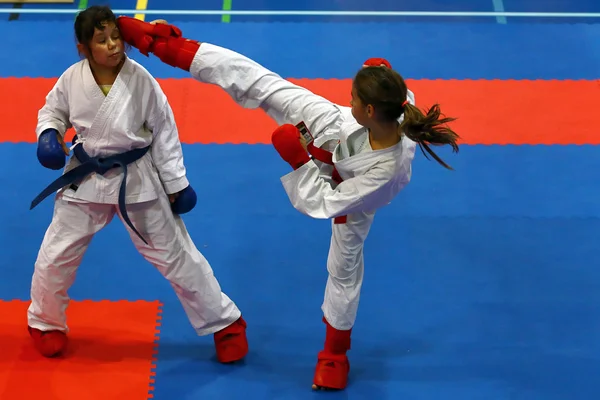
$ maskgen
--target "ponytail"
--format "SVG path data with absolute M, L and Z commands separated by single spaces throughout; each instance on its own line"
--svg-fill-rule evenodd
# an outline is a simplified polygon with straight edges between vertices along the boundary
M 455 154 L 459 151 L 457 141 L 459 137 L 453 130 L 443 125 L 456 119 L 454 118 L 444 118 L 440 119 L 441 113 L 438 103 L 430 108 L 426 115 L 415 106 L 405 102 L 404 107 L 404 119 L 400 126 L 401 131 L 410 139 L 418 144 L 426 158 L 429 159 L 426 152 L 430 155 L 440 164 L 448 169 L 453 170 L 453 168 L 448 165 L 438 156 L 432 151 L 429 145 L 439 146 L 450 145 Z

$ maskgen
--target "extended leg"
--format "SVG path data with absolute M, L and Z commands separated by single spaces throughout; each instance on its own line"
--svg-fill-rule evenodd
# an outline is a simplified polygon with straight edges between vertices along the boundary
M 59 196 L 56 201 L 53 218 L 47 230 L 38 254 L 32 279 L 31 292 L 31 303 L 28 309 L 28 325 L 30 334 L 38 351 L 48 357 L 56 356 L 63 352 L 66 346 L 68 329 L 66 322 L 66 309 L 70 300 L 67 293 L 74 281 L 77 270 L 93 236 L 111 221 L 114 212 L 112 206 L 83 203 L 68 202 Z
M 327 128 L 334 134 L 342 120 L 340 116 L 341 111 L 350 116 L 350 108 L 336 106 L 327 99 L 288 81 L 254 61 L 243 55 L 228 49 L 206 43 L 201 43 L 181 37 L 181 32 L 174 25 L 153 24 L 126 17 L 119 17 L 118 21 L 121 34 L 126 42 L 136 47 L 145 55 L 150 52 L 167 64 L 189 71 L 191 76 L 196 80 L 203 83 L 217 85 L 230 95 L 237 104 L 250 109 L 261 108 L 280 125 L 287 123 L 295 125 L 303 120 L 315 138 L 324 133 Z
M 145 203 L 128 205 L 128 213 L 133 223 L 143 236 L 149 241 L 149 245 L 144 244 L 134 233 L 130 232 L 133 242 L 144 258 L 154 265 L 172 285 L 191 323 L 198 335 L 214 334 L 215 345 L 219 361 L 226 363 L 242 359 L 249 351 L 245 332 L 246 325 L 236 304 L 222 291 L 210 265 L 193 243 L 181 218 L 173 214 L 166 196 L 160 196 L 157 200 Z

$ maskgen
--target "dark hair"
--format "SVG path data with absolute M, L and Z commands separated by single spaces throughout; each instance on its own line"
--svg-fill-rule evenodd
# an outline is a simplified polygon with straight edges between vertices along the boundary
M 376 66 L 369 66 L 359 70 L 354 79 L 353 84 L 358 97 L 364 105 L 373 105 L 376 117 L 382 121 L 391 122 L 398 120 L 403 113 L 404 117 L 399 129 L 410 139 L 417 143 L 427 159 L 426 151 L 439 163 L 446 168 L 453 169 L 443 161 L 430 149 L 429 145 L 439 146 L 450 145 L 454 153 L 459 151 L 457 141 L 459 137 L 453 130 L 443 125 L 456 119 L 454 118 L 440 118 L 442 114 L 438 103 L 431 107 L 425 114 L 418 108 L 408 103 L 404 104 L 407 99 L 407 86 L 400 74 L 388 67 Z
M 100 6 L 94 5 L 78 13 L 74 23 L 74 27 L 76 39 L 79 43 L 87 47 L 92 39 L 96 28 L 103 31 L 105 23 L 112 23 L 116 24 L 116 18 L 109 6 Z

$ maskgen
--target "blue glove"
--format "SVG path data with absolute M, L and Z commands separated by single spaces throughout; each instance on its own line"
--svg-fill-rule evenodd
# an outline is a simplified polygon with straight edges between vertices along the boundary
M 196 192 L 194 190 L 190 185 L 180 192 L 178 196 L 171 205 L 172 210 L 174 214 L 182 214 L 186 213 L 190 211 L 195 207 L 197 200 Z
M 41 165 L 52 170 L 58 170 L 63 168 L 66 164 L 66 155 L 62 145 L 58 139 L 58 130 L 50 128 L 43 131 L 38 140 L 37 157 Z

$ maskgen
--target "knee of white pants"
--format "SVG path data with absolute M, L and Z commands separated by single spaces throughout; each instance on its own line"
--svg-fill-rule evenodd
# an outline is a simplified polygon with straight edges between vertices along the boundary
M 328 261 L 328 268 L 329 276 L 327 282 L 322 309 L 326 318 L 333 327 L 337 329 L 344 330 L 350 329 L 354 324 L 356 317 L 363 279 L 364 274 L 363 251 L 362 244 L 351 248 L 340 248 L 332 247 Z
M 358 213 L 350 215 L 346 224 L 337 224 L 332 221 L 332 234 L 327 262 L 327 266 L 330 276 L 340 284 L 352 285 L 356 284 L 357 276 L 362 276 L 362 270 L 364 262 L 364 243 L 368 235 L 375 213 Z
M 128 211 L 130 218 L 142 235 L 149 241 L 149 245 L 144 244 L 131 230 L 130 235 L 136 247 L 143 257 L 160 271 L 165 278 L 183 288 L 187 288 L 199 276 L 211 275 L 213 272 L 207 260 L 197 248 L 190 237 L 183 221 L 180 217 L 174 215 L 167 199 L 159 198 L 158 200 L 140 204 L 132 205 Z
M 42 241 L 36 262 L 36 267 L 59 268 L 65 266 L 78 266 L 94 235 L 108 224 L 112 220 L 114 213 L 112 205 L 85 203 L 78 203 L 70 202 L 60 197 L 55 201 L 54 215 Z
M 352 284 L 356 279 L 358 273 L 363 264 L 363 245 L 362 241 L 358 241 L 340 240 L 334 235 L 332 239 L 327 261 L 327 268 L 330 275 L 333 279 L 341 283 Z

